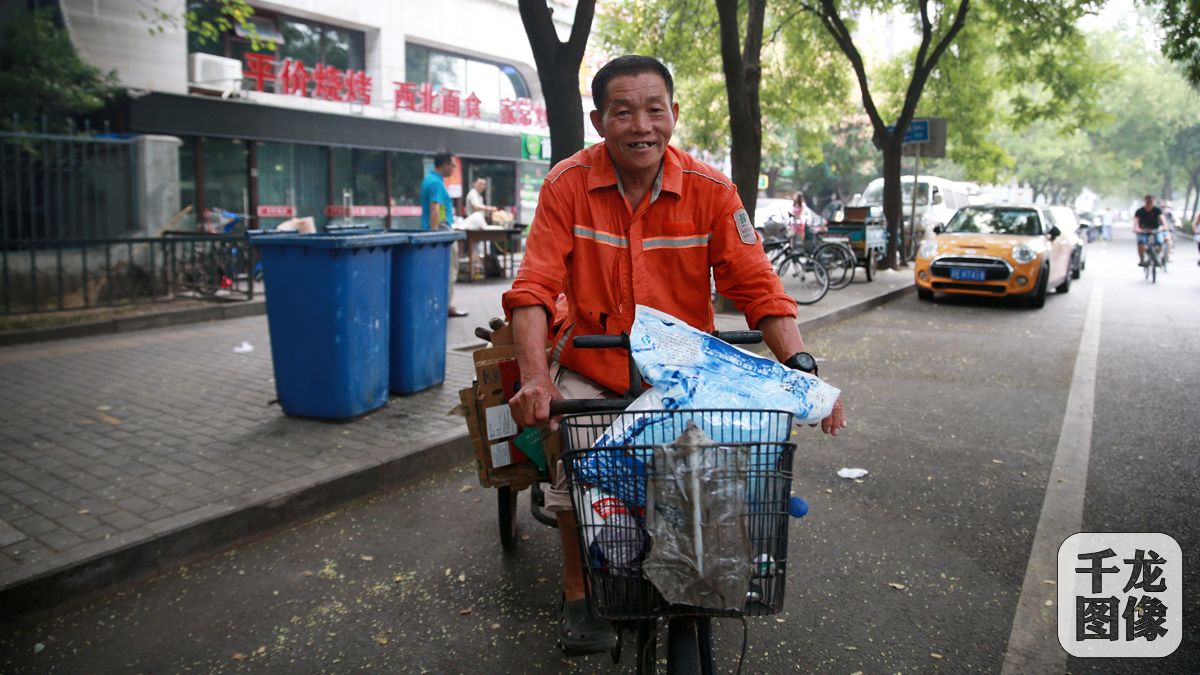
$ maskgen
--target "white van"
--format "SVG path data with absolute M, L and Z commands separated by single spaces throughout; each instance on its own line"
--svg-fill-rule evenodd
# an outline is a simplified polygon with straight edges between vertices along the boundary
M 968 184 L 932 176 L 920 176 L 917 186 L 916 223 L 914 238 L 919 240 L 932 235 L 934 227 L 946 224 L 959 208 L 969 205 L 970 199 Z M 871 207 L 871 216 L 882 216 L 884 178 L 878 178 L 870 182 L 859 200 L 859 205 Z M 914 180 L 912 175 L 902 175 L 901 180 L 903 209 L 902 214 L 903 221 L 906 225 L 912 212 L 913 184 Z

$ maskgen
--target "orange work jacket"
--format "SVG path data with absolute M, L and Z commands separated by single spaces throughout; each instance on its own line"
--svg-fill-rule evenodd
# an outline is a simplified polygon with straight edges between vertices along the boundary
M 668 313 L 703 331 L 713 330 L 710 268 L 718 290 L 745 314 L 750 329 L 769 316 L 796 317 L 796 304 L 784 291 L 743 208 L 734 185 L 718 171 L 669 145 L 654 189 L 634 213 L 622 193 L 609 153 L 602 142 L 583 150 L 556 165 L 545 178 L 520 269 L 502 301 L 508 319 L 516 307 L 543 306 L 552 325 L 552 338 L 560 364 L 618 393 L 628 386 L 627 355 L 620 350 L 576 350 L 568 343 L 571 336 L 629 332 L 637 305 L 645 305 Z M 561 292 L 566 294 L 565 312 L 555 306 Z

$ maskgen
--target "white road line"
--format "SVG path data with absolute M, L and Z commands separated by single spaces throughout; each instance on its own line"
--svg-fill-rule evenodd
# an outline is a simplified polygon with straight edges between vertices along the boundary
M 1056 599 L 1056 586 L 1044 582 L 1057 577 L 1057 551 L 1064 539 L 1081 530 L 1091 440 L 1097 360 L 1100 337 L 1103 284 L 1098 282 L 1090 297 L 1059 439 L 1002 667 L 1002 675 L 1064 672 L 1067 655 L 1057 641 L 1057 608 L 1045 604 Z

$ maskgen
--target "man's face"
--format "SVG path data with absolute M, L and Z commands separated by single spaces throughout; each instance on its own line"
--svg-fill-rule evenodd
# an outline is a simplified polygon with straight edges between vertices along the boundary
M 591 111 L 590 118 L 597 133 L 604 138 L 614 163 L 619 170 L 625 173 L 634 173 L 657 170 L 673 132 L 678 115 L 678 105 L 670 100 L 664 80 L 658 74 L 649 72 L 635 75 L 623 75 L 614 78 L 607 83 L 605 110 Z
M 446 178 L 450 177 L 453 173 L 456 166 L 456 159 L 452 159 L 444 164 L 436 167 L 436 171 L 441 175 Z
M 1147 211 L 1151 210 L 1154 206 L 1153 198 L 1147 197 L 1144 201 L 1144 207 Z
M 481 195 L 485 192 L 487 184 L 485 179 L 480 178 L 475 181 L 473 185 L 475 190 Z

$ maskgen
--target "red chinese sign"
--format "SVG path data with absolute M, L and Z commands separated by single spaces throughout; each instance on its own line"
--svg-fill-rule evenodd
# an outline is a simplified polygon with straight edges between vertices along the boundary
M 481 119 L 481 101 L 473 91 L 464 96 L 459 91 L 444 87 L 435 92 L 432 84 L 395 81 L 394 103 L 395 109 L 469 119 Z M 545 107 L 527 98 L 509 99 L 504 97 L 500 102 L 499 122 L 503 124 L 548 127 Z
M 256 210 L 258 217 L 266 217 L 270 218 L 277 217 L 294 217 L 294 207 L 287 205 L 259 205 Z
M 276 82 L 276 93 L 334 101 L 359 102 L 365 105 L 370 104 L 372 80 L 364 71 L 349 69 L 344 71 L 326 64 L 318 64 L 310 70 L 300 59 L 286 59 L 276 67 L 276 60 L 269 54 L 251 52 L 244 55 L 245 63 L 244 78 L 254 80 L 255 91 L 264 91 L 264 82 Z

